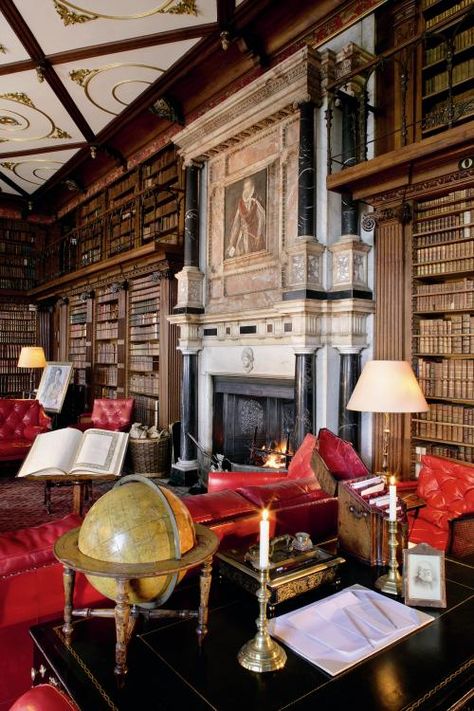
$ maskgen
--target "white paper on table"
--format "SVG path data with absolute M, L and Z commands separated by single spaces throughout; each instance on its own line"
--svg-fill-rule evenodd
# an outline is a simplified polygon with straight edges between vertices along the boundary
M 433 617 L 359 585 L 354 585 L 327 598 L 276 618 L 269 622 L 269 632 L 306 659 L 334 676 L 406 635 L 432 621 Z

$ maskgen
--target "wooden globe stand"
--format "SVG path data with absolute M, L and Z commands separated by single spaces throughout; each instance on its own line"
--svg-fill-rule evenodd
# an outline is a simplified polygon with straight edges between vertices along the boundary
M 122 676 L 127 673 L 127 646 L 133 632 L 138 615 L 143 614 L 150 618 L 197 618 L 198 622 L 196 630 L 200 644 L 207 632 L 208 606 L 211 581 L 212 558 L 218 547 L 219 539 L 213 531 L 195 524 L 197 544 L 180 558 L 146 563 L 130 564 L 103 561 L 95 559 L 81 553 L 78 545 L 80 527 L 67 532 L 58 539 L 54 547 L 54 554 L 64 567 L 63 574 L 65 597 L 63 633 L 68 646 L 71 642 L 73 629 L 72 620 L 73 616 L 86 617 L 114 617 L 116 627 L 115 674 Z M 202 566 L 200 578 L 200 601 L 198 610 L 181 610 L 143 609 L 129 603 L 128 586 L 131 580 L 143 578 L 170 575 L 178 575 L 198 565 Z M 73 600 L 75 577 L 76 572 L 115 579 L 117 587 L 116 603 L 114 608 L 84 609 L 73 609 Z

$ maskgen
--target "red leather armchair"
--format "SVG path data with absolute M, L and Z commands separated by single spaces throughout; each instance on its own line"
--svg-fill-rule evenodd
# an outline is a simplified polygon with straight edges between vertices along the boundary
M 79 709 L 70 697 L 65 693 L 51 684 L 40 684 L 26 691 L 11 707 L 9 711 L 79 711 Z
M 51 428 L 51 420 L 45 413 L 40 403 L 36 400 L 10 399 L 0 399 L 0 461 L 14 461 L 24 459 L 37 435 L 47 431 Z
M 426 506 L 414 513 L 409 512 L 409 541 L 413 543 L 428 543 L 436 548 L 444 550 L 458 557 L 462 557 L 474 554 L 474 465 L 432 455 L 423 455 L 416 492 L 419 497 L 425 500 Z
M 92 427 L 97 428 L 118 431 L 126 431 L 130 428 L 132 418 L 134 402 L 134 398 L 125 398 L 109 399 L 94 399 L 93 409 L 91 413 L 85 413 L 79 417 L 76 427 L 84 431 Z

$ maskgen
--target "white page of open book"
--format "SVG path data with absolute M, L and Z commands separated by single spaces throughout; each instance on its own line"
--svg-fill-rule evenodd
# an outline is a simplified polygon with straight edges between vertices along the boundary
M 82 433 L 78 430 L 71 428 L 64 428 L 64 429 L 48 432 L 37 436 L 24 463 L 17 476 L 21 477 L 34 474 L 36 475 L 68 474 L 74 460 L 77 449 L 82 438 Z
M 124 452 L 128 439 L 127 434 L 113 431 L 96 429 L 92 429 L 85 432 L 71 471 L 76 473 L 83 472 L 87 473 L 120 474 Z

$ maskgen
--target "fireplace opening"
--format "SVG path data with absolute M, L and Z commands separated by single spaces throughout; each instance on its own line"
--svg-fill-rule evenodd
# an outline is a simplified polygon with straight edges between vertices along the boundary
M 259 465 L 265 464 L 265 459 L 258 450 L 265 449 L 285 451 L 289 438 L 289 449 L 293 452 L 293 435 L 295 416 L 294 393 L 294 380 L 265 379 L 229 377 L 214 377 L 213 428 L 213 451 L 221 453 L 232 462 L 244 465 L 255 465 L 254 456 L 260 457 Z

